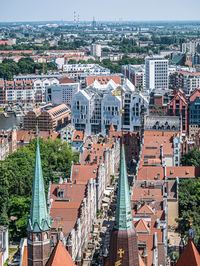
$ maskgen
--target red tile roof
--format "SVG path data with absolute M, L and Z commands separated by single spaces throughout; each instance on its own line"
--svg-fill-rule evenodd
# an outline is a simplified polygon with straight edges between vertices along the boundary
M 72 181 L 82 182 L 86 182 L 87 183 L 91 178 L 96 179 L 97 175 L 98 165 L 96 164 L 92 164 L 94 165 L 73 165 L 72 177 Z
M 86 190 L 86 184 L 75 184 L 66 183 L 62 184 L 52 184 L 50 190 L 50 199 L 53 199 L 51 208 L 50 209 L 50 215 L 53 220 L 52 228 L 57 227 L 61 224 L 63 231 L 64 234 L 69 234 L 74 227 L 76 223 L 77 219 L 79 215 L 79 209 L 81 205 L 81 203 L 85 196 Z M 68 198 L 68 200 L 60 200 L 56 201 L 58 194 L 58 190 L 63 190 L 64 192 L 64 198 Z M 59 218 L 60 220 L 56 219 Z
M 200 177 L 200 167 L 188 166 L 178 166 L 176 167 L 167 167 L 167 177 L 170 178 L 170 177 L 173 178 L 175 177 L 190 178 Z
M 153 167 L 145 166 L 147 167 L 140 167 L 138 172 L 137 179 L 140 180 L 163 180 L 164 178 L 164 167 L 155 167 L 151 166 Z
M 137 211 L 137 214 L 154 214 L 154 213 L 151 207 L 145 204 L 144 205 L 140 207 Z
M 93 77 L 91 76 L 86 78 L 86 82 L 87 86 L 89 86 L 93 83 L 94 83 L 95 80 L 99 82 L 101 84 L 106 84 L 112 79 L 116 84 L 120 84 L 121 82 L 121 77 L 119 76 L 95 76 Z
M 21 266 L 28 266 L 28 260 L 27 251 L 27 247 L 28 246 L 24 245 L 24 249 L 23 254 L 22 262 Z
M 137 232 L 149 232 L 149 229 L 147 225 L 147 222 L 142 219 L 138 220 L 135 224 L 135 227 Z
M 200 257 L 199 253 L 196 248 L 193 242 L 191 241 L 189 241 L 189 242 L 181 256 L 178 261 L 176 265 L 177 266 L 200 266 Z
M 71 79 L 70 79 L 67 77 L 64 78 L 59 81 L 60 84 L 75 83 L 75 81 Z
M 59 241 L 51 254 L 49 259 L 46 265 L 49 266 L 75 266 L 75 264 L 72 259 L 68 252 L 65 248 L 61 241 Z
M 77 131 L 77 129 L 74 133 L 73 140 L 75 142 L 83 142 L 84 136 L 84 132 L 82 131 Z

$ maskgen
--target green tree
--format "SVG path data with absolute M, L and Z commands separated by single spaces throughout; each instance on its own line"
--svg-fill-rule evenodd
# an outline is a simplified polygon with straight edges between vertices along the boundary
M 11 154 L 0 164 L 0 224 L 9 225 L 11 239 L 15 240 L 25 236 L 27 215 L 29 214 L 30 206 L 30 200 L 32 192 L 32 187 L 34 172 L 36 144 L 36 139 L 34 139 L 25 147 L 19 148 L 18 151 Z M 71 161 L 78 162 L 79 156 L 78 152 L 72 152 L 70 145 L 66 143 L 62 143 L 60 139 L 52 140 L 45 140 L 39 139 L 43 174 L 46 192 L 48 191 L 48 185 L 50 180 L 53 183 L 57 183 L 60 177 L 65 178 L 70 178 Z M 9 195 L 13 195 L 10 198 Z

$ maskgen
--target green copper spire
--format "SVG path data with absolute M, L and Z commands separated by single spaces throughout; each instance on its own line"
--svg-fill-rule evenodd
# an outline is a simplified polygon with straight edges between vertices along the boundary
M 27 230 L 29 231 L 38 232 L 45 231 L 49 230 L 51 225 L 51 221 L 50 217 L 47 212 L 46 200 L 45 193 L 43 177 L 42 170 L 40 153 L 38 135 L 38 127 L 37 130 L 37 145 L 36 154 L 35 167 L 33 184 L 32 189 L 32 198 L 31 203 L 30 216 L 28 219 L 28 223 Z
M 129 190 L 127 173 L 125 155 L 124 147 L 123 143 L 121 149 L 120 168 L 120 172 L 118 185 L 117 202 L 116 211 L 115 224 L 115 228 L 119 230 L 126 230 L 132 228 L 133 228 L 133 224 L 131 211 L 130 200 Z

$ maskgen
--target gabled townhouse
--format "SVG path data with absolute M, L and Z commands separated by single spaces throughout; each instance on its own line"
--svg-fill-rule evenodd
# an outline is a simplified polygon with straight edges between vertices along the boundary
M 181 118 L 181 128 L 183 133 L 187 133 L 189 128 L 189 115 L 188 102 L 185 93 L 180 89 L 176 90 L 176 88 L 173 93 L 174 96 L 168 105 L 168 115 L 171 116 L 177 116 Z

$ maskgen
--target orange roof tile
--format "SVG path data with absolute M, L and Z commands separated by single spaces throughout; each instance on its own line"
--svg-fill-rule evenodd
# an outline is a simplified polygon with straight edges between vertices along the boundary
M 24 248 L 22 262 L 21 266 L 28 266 L 28 261 L 27 250 L 27 246 L 24 246 Z
M 51 254 L 49 259 L 47 263 L 47 266 L 75 266 L 75 265 L 71 257 L 68 252 L 65 248 L 61 241 L 59 241 Z
M 138 220 L 135 224 L 135 227 L 137 232 L 149 232 L 149 229 L 147 225 L 147 222 L 142 219 Z
M 176 265 L 177 266 L 200 266 L 200 257 L 199 253 L 196 248 L 193 242 L 191 241 L 190 240 L 184 251 L 180 257 Z
M 121 77 L 119 76 L 93 76 L 93 77 L 91 76 L 86 78 L 87 86 L 89 86 L 93 83 L 94 83 L 95 80 L 99 82 L 101 84 L 106 84 L 112 79 L 116 84 L 120 84 L 121 80 Z
M 84 132 L 82 131 L 77 131 L 77 129 L 74 133 L 73 140 L 75 142 L 83 142 L 84 136 Z
M 144 205 L 140 207 L 137 211 L 137 214 L 154 214 L 154 212 L 150 206 L 145 204 Z
M 170 178 L 170 177 L 172 178 L 177 177 L 188 178 L 192 178 L 199 177 L 200 175 L 200 167 L 188 166 L 178 166 L 176 167 L 167 167 L 167 177 Z

